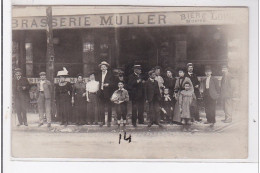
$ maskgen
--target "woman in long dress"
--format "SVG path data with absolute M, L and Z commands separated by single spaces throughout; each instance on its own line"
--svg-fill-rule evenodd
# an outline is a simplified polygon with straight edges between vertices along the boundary
M 184 84 L 188 82 L 189 84 L 190 82 L 190 91 L 193 92 L 194 92 L 194 88 L 191 81 L 189 77 L 185 77 L 185 72 L 184 68 L 180 68 L 178 71 L 179 76 L 176 81 L 175 85 L 174 94 L 176 101 L 177 99 L 175 106 L 174 113 L 173 122 L 177 124 L 181 124 L 181 119 L 179 103 L 179 96 L 181 91 L 185 90 L 185 86 Z
M 87 105 L 86 96 L 86 84 L 83 80 L 83 76 L 82 74 L 78 74 L 77 77 L 77 81 L 74 85 L 73 87 L 72 98 L 73 98 L 75 114 L 76 122 L 77 125 L 83 125 L 85 124 L 87 119 L 85 118 L 87 117 L 86 114 L 87 113 L 86 109 Z
M 63 125 L 67 126 L 69 121 L 69 115 L 71 114 L 72 102 L 72 87 L 71 83 L 66 81 L 66 76 L 68 76 L 68 72 L 64 67 L 64 69 L 63 71 L 59 71 L 57 75 L 58 76 L 60 77 L 59 82 L 55 87 L 55 97 L 57 109 L 57 114 L 61 119 L 61 125 Z

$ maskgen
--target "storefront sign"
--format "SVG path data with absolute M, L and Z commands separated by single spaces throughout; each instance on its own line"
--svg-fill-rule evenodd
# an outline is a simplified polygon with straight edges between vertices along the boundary
M 157 26 L 190 25 L 212 25 L 235 24 L 247 22 L 247 14 L 242 13 L 236 10 L 232 10 L 228 10 L 210 11 L 202 11 L 180 12 L 163 12 L 149 13 L 111 14 L 98 14 L 84 15 L 62 16 L 53 16 L 52 23 L 54 29 L 81 28 L 94 28 L 117 27 L 142 27 Z M 47 23 L 46 17 L 16 17 L 12 19 L 12 30 L 31 30 L 46 29 Z M 247 9 L 243 12 L 247 13 Z

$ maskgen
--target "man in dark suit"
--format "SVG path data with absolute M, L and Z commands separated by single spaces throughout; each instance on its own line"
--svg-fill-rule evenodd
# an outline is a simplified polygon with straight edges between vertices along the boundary
M 212 75 L 212 71 L 210 67 L 206 67 L 205 69 L 206 79 L 203 80 L 203 93 L 204 97 L 205 109 L 207 121 L 205 124 L 212 124 L 209 126 L 213 127 L 216 121 L 215 119 L 216 111 L 216 100 L 218 99 L 220 91 L 219 82 L 215 77 L 211 76 Z
M 186 77 L 189 77 L 194 87 L 194 91 L 196 98 L 193 103 L 193 107 L 191 115 L 192 115 L 195 121 L 199 121 L 200 122 L 201 120 L 199 115 L 199 111 L 197 102 L 197 98 L 199 98 L 200 97 L 199 88 L 200 83 L 196 74 L 193 73 L 193 71 L 194 67 L 192 63 L 188 63 L 187 65 L 187 69 L 188 73 L 187 71 Z
M 158 83 L 155 79 L 156 75 L 154 70 L 150 70 L 152 71 L 149 71 L 149 79 L 146 81 L 145 86 L 145 97 L 146 103 L 150 104 L 149 105 L 149 109 L 148 116 L 150 120 L 148 126 L 149 128 L 153 124 L 159 125 L 159 127 L 163 127 L 162 126 L 159 122 L 160 116 L 160 107 L 159 103 L 161 99 L 160 89 L 159 88 Z
M 50 127 L 51 125 L 51 89 L 51 83 L 46 78 L 46 72 L 41 72 L 39 73 L 40 79 L 41 80 L 37 83 L 38 97 L 37 101 L 38 105 L 39 115 L 40 120 L 38 127 L 42 126 L 44 121 L 44 113 L 45 111 L 47 122 L 47 127 Z
M 224 106 L 225 118 L 224 120 L 221 120 L 225 123 L 230 123 L 232 122 L 233 106 L 233 92 L 234 88 L 232 82 L 232 78 L 231 74 L 230 74 L 227 66 L 223 66 L 222 69 L 223 77 L 222 75 L 221 86 L 221 99 L 222 101 Z
M 111 71 L 108 71 L 109 64 L 106 62 L 104 61 L 99 64 L 99 68 L 101 69 L 101 72 L 98 74 L 97 79 L 99 81 L 100 85 L 100 91 L 99 95 L 100 99 L 100 117 L 99 119 L 101 128 L 105 123 L 105 107 L 107 107 L 108 111 L 108 119 L 107 126 L 109 127 L 111 126 L 112 112 L 112 105 L 110 99 L 112 95 L 113 91 L 112 90 L 114 86 L 114 82 L 115 80 L 113 75 Z
M 13 81 L 13 90 L 14 104 L 15 106 L 18 119 L 19 124 L 18 122 L 17 126 L 23 125 L 28 126 L 27 119 L 27 109 L 29 101 L 29 88 L 30 86 L 28 80 L 24 77 L 22 77 L 22 73 L 20 68 L 16 68 L 18 69 L 15 69 L 15 77 Z
M 130 97 L 132 101 L 132 124 L 135 128 L 137 119 L 138 117 L 138 123 L 140 124 L 144 124 L 144 119 L 143 115 L 144 111 L 144 86 L 143 88 L 144 82 L 143 78 L 141 75 L 141 65 L 134 65 L 133 69 L 134 71 L 134 73 L 129 76 L 128 83 L 128 87 L 130 95 Z

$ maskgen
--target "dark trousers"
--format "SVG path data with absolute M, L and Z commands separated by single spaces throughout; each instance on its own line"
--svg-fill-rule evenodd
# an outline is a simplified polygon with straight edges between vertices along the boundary
M 144 119 L 143 115 L 144 111 L 144 100 L 132 100 L 132 124 L 136 124 L 137 119 L 138 117 L 138 122 L 139 124 L 144 123 Z
M 127 107 L 127 103 L 126 102 L 119 104 L 115 104 L 116 112 L 117 116 L 117 120 L 121 120 L 122 117 L 124 121 L 125 119 L 126 121 Z
M 76 121 L 76 123 L 83 124 L 86 122 L 86 106 L 87 108 L 86 98 L 84 97 L 80 97 L 82 98 L 75 98 L 75 101 L 74 108 L 76 116 L 75 115 Z
M 152 125 L 153 123 L 155 124 L 159 124 L 160 116 L 160 110 L 159 101 L 154 100 L 150 102 L 149 103 L 149 108 L 148 115 L 149 121 Z
M 192 119 L 193 117 L 195 121 L 199 121 L 200 120 L 199 111 L 198 104 L 197 103 L 197 99 L 193 99 L 193 102 L 191 108 L 191 113 Z
M 90 101 L 87 104 L 87 121 L 91 123 L 95 122 L 96 124 L 99 120 L 98 119 L 99 112 L 99 108 L 98 106 L 99 104 L 98 97 L 96 93 L 89 93 L 88 96 Z
M 216 112 L 216 100 L 212 99 L 210 95 L 208 90 L 206 90 L 204 98 L 205 107 L 206 117 L 208 122 L 210 123 L 214 123 L 216 122 L 215 118 Z
M 101 92 L 100 96 L 101 95 L 99 100 L 100 102 L 100 115 L 99 120 L 101 123 L 102 121 L 104 125 L 105 123 L 105 108 L 109 109 L 108 110 L 108 121 L 110 124 L 112 117 L 112 103 L 111 105 L 112 101 L 111 103 L 110 98 L 104 98 L 102 91 Z
M 28 103 L 27 102 L 29 101 L 20 98 L 16 98 L 15 101 L 15 106 L 17 114 L 18 120 L 20 125 L 25 124 L 27 124 L 27 107 Z

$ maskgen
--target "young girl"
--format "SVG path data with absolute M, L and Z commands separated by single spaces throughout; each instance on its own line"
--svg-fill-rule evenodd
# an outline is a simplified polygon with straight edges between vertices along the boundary
M 192 89 L 191 91 L 191 84 L 188 82 L 187 81 L 184 85 L 185 90 L 183 90 L 180 92 L 179 99 L 179 103 L 181 119 L 183 125 L 183 129 L 184 131 L 187 130 L 189 131 L 190 130 L 191 120 L 191 111 L 190 111 L 192 100 L 197 98 L 196 97 L 193 91 Z

